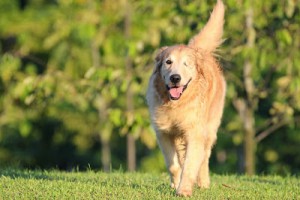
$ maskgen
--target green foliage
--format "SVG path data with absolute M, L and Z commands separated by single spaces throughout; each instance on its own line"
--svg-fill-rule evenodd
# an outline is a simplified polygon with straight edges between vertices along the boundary
M 232 109 L 231 104 L 238 98 L 246 98 L 246 90 L 243 78 L 243 68 L 247 59 L 252 65 L 251 77 L 254 87 L 254 91 L 250 100 L 254 102 L 255 118 L 257 137 L 266 130 L 269 131 L 271 127 L 276 127 L 277 124 L 286 124 L 277 130 L 264 140 L 259 143 L 257 149 L 258 168 L 259 172 L 263 172 L 280 173 L 285 174 L 290 172 L 294 173 L 298 171 L 294 166 L 294 159 L 286 159 L 285 149 L 297 147 L 290 144 L 289 137 L 295 137 L 295 131 L 299 128 L 295 124 L 299 117 L 299 82 L 299 63 L 296 61 L 299 56 L 299 18 L 295 13 L 300 7 L 292 1 L 246 1 L 245 4 L 237 4 L 233 1 L 227 1 L 227 13 L 225 27 L 225 38 L 228 38 L 222 53 L 230 63 L 226 72 L 228 87 L 228 96 L 224 119 L 227 131 L 231 132 L 233 144 L 239 149 L 244 141 L 242 122 L 240 118 L 231 111 Z M 251 6 L 253 9 L 253 28 L 246 32 L 244 31 L 246 27 L 246 14 Z M 254 46 L 248 46 L 246 39 L 253 41 Z M 296 152 L 289 151 L 295 156 Z M 271 162 L 273 166 L 267 167 Z
M 99 168 L 101 164 L 100 159 L 101 140 L 110 141 L 112 156 L 112 168 L 118 168 L 125 165 L 125 134 L 133 134 L 138 141 L 138 162 L 142 171 L 162 170 L 161 155 L 150 152 L 157 147 L 154 134 L 151 129 L 144 96 L 153 65 L 154 52 L 161 46 L 184 43 L 201 29 L 208 18 L 215 1 L 129 1 L 131 23 L 129 36 L 125 36 L 124 25 L 126 10 L 124 1 L 89 1 L 85 0 L 61 1 L 26 1 L 24 8 L 19 1 L 1 0 L 0 6 L 0 165 L 14 164 L 28 167 L 57 168 L 68 169 L 78 165 L 82 169 L 90 163 L 92 167 Z M 217 172 L 235 172 L 240 158 L 243 135 L 241 121 L 232 103 L 236 99 L 246 95 L 242 77 L 244 63 L 247 58 L 254 66 L 251 74 L 256 88 L 254 98 L 257 99 L 255 117 L 258 132 L 262 131 L 284 119 L 287 123 L 258 145 L 258 172 L 271 173 L 299 173 L 300 160 L 297 148 L 299 144 L 299 133 L 300 85 L 300 54 L 299 50 L 300 32 L 299 2 L 293 0 L 283 1 L 246 1 L 226 0 L 225 36 L 226 40 L 220 52 L 228 84 L 226 107 L 217 145 L 213 153 L 211 168 Z M 250 48 L 246 46 L 245 13 L 249 6 L 254 6 L 254 27 L 249 34 L 254 41 L 254 46 Z M 133 113 L 127 112 L 126 93 L 129 89 L 132 93 Z M 128 79 L 128 73 L 125 66 L 127 56 L 132 62 L 132 78 Z
M 142 162 L 140 169 L 143 172 L 148 172 L 155 173 L 153 172 L 159 173 L 164 172 L 166 168 L 164 158 L 160 151 L 156 150 L 157 151 L 153 151 L 152 155 L 151 155 L 147 157 L 142 159 L 141 164 Z
M 73 199 L 75 194 L 77 199 L 101 199 L 105 198 L 114 199 L 178 199 L 174 190 L 169 186 L 169 178 L 167 174 L 135 173 L 129 173 L 115 172 L 108 174 L 106 173 L 89 171 L 84 173 L 78 172 L 38 171 L 4 170 L 0 172 L 0 198 L 3 199 L 63 199 Z M 261 176 L 252 176 L 252 177 L 228 175 L 212 175 L 212 183 L 210 189 L 203 190 L 195 187 L 193 195 L 190 199 L 286 199 L 296 199 L 300 196 L 299 189 L 300 181 L 295 177 Z

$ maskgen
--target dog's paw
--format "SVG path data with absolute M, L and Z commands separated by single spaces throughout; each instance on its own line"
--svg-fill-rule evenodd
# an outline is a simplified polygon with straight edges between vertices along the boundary
M 171 188 L 176 189 L 178 188 L 179 184 L 180 183 L 177 183 L 173 181 L 172 183 L 171 181 Z
M 208 189 L 210 186 L 210 182 L 209 181 L 207 182 L 198 182 L 198 186 L 201 188 Z
M 183 188 L 179 187 L 176 192 L 177 195 L 179 196 L 188 197 L 192 196 L 192 188 L 187 187 Z
M 198 185 L 200 188 L 207 189 L 210 187 L 210 183 L 198 183 Z
M 198 183 L 197 183 L 200 188 L 208 189 L 210 186 L 210 179 L 209 178 L 207 179 L 202 179 L 198 180 Z
M 176 189 L 176 185 L 172 182 L 171 184 L 171 188 Z

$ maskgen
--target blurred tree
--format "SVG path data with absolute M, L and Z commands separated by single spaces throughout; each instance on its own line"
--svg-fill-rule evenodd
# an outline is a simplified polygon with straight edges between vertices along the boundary
M 135 140 L 136 150 L 136 165 L 144 170 L 163 169 L 158 151 L 149 151 L 156 147 L 154 134 L 150 127 L 149 119 L 144 97 L 148 79 L 152 70 L 155 50 L 161 46 L 185 43 L 204 25 L 215 1 L 175 1 L 171 0 L 135 1 L 128 0 L 131 9 L 126 11 L 125 1 L 119 0 L 112 2 L 107 0 L 99 1 L 78 0 L 40 1 L 20 1 L 0 0 L 0 164 L 16 163 L 28 167 L 38 166 L 44 168 L 58 167 L 62 169 L 69 169 L 75 166 L 83 168 L 89 164 L 93 168 L 101 167 L 106 171 L 126 165 L 126 138 L 128 134 Z M 299 0 L 263 1 L 254 0 L 250 1 L 226 0 L 225 42 L 221 54 L 224 58 L 224 63 L 228 87 L 226 107 L 217 145 L 212 156 L 211 168 L 216 172 L 235 172 L 238 164 L 244 171 L 245 161 L 252 157 L 256 164 L 246 164 L 251 168 L 248 173 L 258 172 L 273 173 L 299 173 L 300 157 L 297 149 L 300 141 L 299 130 L 299 74 L 300 58 L 299 54 L 300 34 Z M 125 34 L 126 14 L 130 15 L 130 36 Z M 130 78 L 126 67 L 126 59 L 130 65 Z M 249 127 L 250 137 L 245 137 Z M 135 107 L 132 113 L 129 104 Z M 245 145 L 248 140 L 251 147 Z M 157 165 L 152 160 L 158 160 Z
M 295 58 L 299 56 L 299 30 L 294 29 L 295 24 L 299 23 L 299 17 L 295 14 L 299 9 L 293 1 L 262 2 L 250 0 L 238 5 L 240 11 L 242 11 L 239 16 L 243 16 L 245 23 L 238 24 L 233 22 L 235 16 L 229 17 L 228 23 L 229 27 L 245 25 L 240 29 L 245 31 L 241 36 L 239 41 L 236 42 L 230 55 L 239 56 L 243 59 L 233 59 L 233 66 L 243 66 L 243 68 L 234 71 L 235 75 L 230 75 L 233 82 L 229 84 L 229 97 L 232 101 L 235 108 L 238 111 L 241 121 L 232 123 L 242 123 L 241 129 L 244 133 L 243 137 L 244 145 L 244 171 L 248 174 L 255 174 L 256 144 L 272 133 L 285 126 L 293 126 L 298 115 L 299 109 L 299 79 L 296 75 L 300 73 L 297 62 Z M 232 6 L 235 1 L 229 1 Z M 262 14 L 267 12 L 267 17 Z M 229 126 L 239 127 L 232 124 Z
M 133 118 L 134 107 L 133 104 L 133 97 L 131 85 L 132 80 L 133 76 L 132 71 L 132 61 L 129 55 L 129 46 L 128 44 L 126 51 L 125 60 L 126 78 L 129 82 L 128 83 L 126 94 L 126 103 L 127 115 L 129 118 Z M 136 154 L 135 139 L 132 134 L 129 131 L 127 134 L 127 167 L 129 171 L 135 171 L 136 169 Z M 129 42 L 131 35 L 131 9 L 130 5 L 127 0 L 124 7 L 125 9 L 124 24 L 124 28 L 125 40 Z
M 4 44 L 4 50 L 1 61 L 1 76 L 5 83 L 4 90 L 12 91 L 14 86 L 11 82 L 15 82 L 18 92 L 14 97 L 10 97 L 6 92 L 1 93 L 1 100 L 9 98 L 17 98 L 22 105 L 21 111 L 26 109 L 30 114 L 43 103 L 45 116 L 37 113 L 30 119 L 25 117 L 26 123 L 21 123 L 20 118 L 11 118 L 16 121 L 13 126 L 22 130 L 23 135 L 32 135 L 32 129 L 39 127 L 32 123 L 37 118 L 41 117 L 41 122 L 48 116 L 61 122 L 61 126 L 68 128 L 64 134 L 71 134 L 70 143 L 74 145 L 78 152 L 86 152 L 100 141 L 103 153 L 101 157 L 104 170 L 109 170 L 111 166 L 110 151 L 110 141 L 113 134 L 118 133 L 122 136 L 128 132 L 136 138 L 141 137 L 141 141 L 151 148 L 155 148 L 155 139 L 147 119 L 147 111 L 141 90 L 145 87 L 140 87 L 141 77 L 144 70 L 143 66 L 135 62 L 146 64 L 151 60 L 144 55 L 143 60 L 132 60 L 135 72 L 130 79 L 123 79 L 127 73 L 124 62 L 126 53 L 131 57 L 144 49 L 137 50 L 136 44 L 124 36 L 123 31 L 124 12 L 119 12 L 119 8 L 124 6 L 123 1 L 118 1 L 112 6 L 109 1 L 96 2 L 88 1 L 76 1 L 70 2 L 60 1 L 55 4 L 28 2 L 23 13 L 18 11 L 17 3 L 5 1 L 0 5 L 7 17 L 1 25 L 6 28 L 1 33 L 1 38 L 7 38 L 14 43 L 11 48 L 5 50 L 10 45 Z M 122 114 L 126 108 L 126 98 L 118 98 L 126 95 L 129 81 L 133 92 L 132 97 L 138 113 Z M 13 125 L 7 118 L 6 114 L 12 112 L 3 106 L 1 129 L 6 132 L 6 125 Z M 42 135 L 48 135 L 42 128 L 36 133 Z M 36 18 L 41 14 L 39 7 L 43 7 L 44 11 L 40 18 Z M 141 40 L 138 33 L 133 40 Z M 16 80 L 14 71 L 20 74 Z M 18 104 L 13 103 L 12 108 L 18 107 Z M 40 88 L 44 90 L 44 86 L 46 91 L 37 92 Z M 53 130 L 53 135 L 57 135 L 57 130 Z M 17 15 L 10 18 L 13 12 Z M 5 7 L 12 8 L 5 11 Z M 143 34 L 142 40 L 146 40 Z M 15 26 L 11 26 L 14 21 Z M 12 62 L 14 67 L 10 67 Z M 55 139 L 50 137 L 50 141 Z

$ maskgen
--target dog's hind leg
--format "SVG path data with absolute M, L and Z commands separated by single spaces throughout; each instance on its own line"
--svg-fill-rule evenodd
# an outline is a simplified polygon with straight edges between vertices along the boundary
M 209 159 L 211 154 L 211 150 L 214 143 L 215 143 L 216 137 L 216 133 L 214 132 L 210 132 L 207 137 L 205 142 L 204 157 L 204 158 L 198 173 L 198 178 L 197 183 L 200 188 L 209 188 L 210 184 L 209 169 Z
M 182 171 L 181 168 L 176 151 L 174 141 L 174 137 L 163 133 L 157 132 L 157 137 L 160 148 L 162 150 L 167 167 L 170 174 L 171 182 L 171 187 L 175 189 L 178 187 L 180 181 L 181 171 Z

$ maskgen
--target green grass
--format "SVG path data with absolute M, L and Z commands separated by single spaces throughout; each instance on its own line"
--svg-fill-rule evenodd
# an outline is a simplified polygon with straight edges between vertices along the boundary
M 167 174 L 133 173 L 127 173 L 117 172 L 107 173 L 88 171 L 90 172 L 70 172 L 48 171 L 36 171 L 9 169 L 2 169 L 0 172 L 0 200 L 13 199 L 116 199 L 120 200 L 125 199 L 131 199 L 135 200 L 142 199 L 183 199 L 176 196 L 175 191 L 169 187 L 169 179 Z M 211 175 L 212 183 L 210 189 L 204 189 L 194 188 L 193 196 L 189 199 L 253 199 L 257 200 L 264 199 L 271 199 L 275 200 L 284 199 L 300 199 L 300 180 L 296 177 L 262 176 L 252 176 L 252 177 L 233 175 Z

